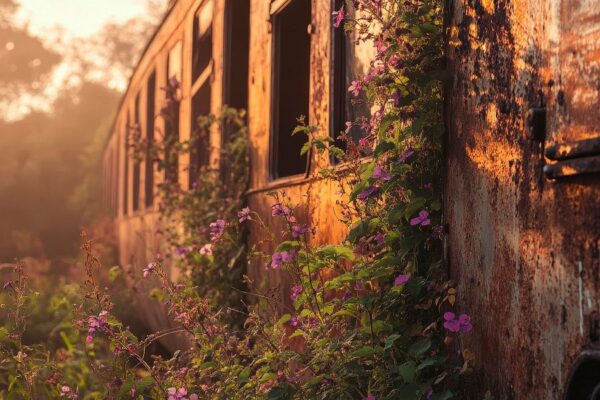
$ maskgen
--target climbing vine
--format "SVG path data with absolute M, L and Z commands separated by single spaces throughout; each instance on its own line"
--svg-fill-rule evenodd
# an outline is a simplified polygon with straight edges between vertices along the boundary
M 284 232 L 272 232 L 257 213 L 242 202 L 248 168 L 243 113 L 227 109 L 223 117 L 201 120 L 201 127 L 234 122 L 238 133 L 222 151 L 230 151 L 239 169 L 225 179 L 209 166 L 201 171 L 191 191 L 182 191 L 176 183 L 165 181 L 161 213 L 185 231 L 165 233 L 176 250 L 172 258 L 193 277 L 172 283 L 161 258 L 145 266 L 142 279 L 158 279 L 155 296 L 165 304 L 178 327 L 139 339 L 111 315 L 113 305 L 106 291 L 93 278 L 100 265 L 89 242 L 85 242 L 86 262 L 85 300 L 77 324 L 85 330 L 86 355 L 108 348 L 112 363 L 92 363 L 98 380 L 105 379 L 108 384 L 98 387 L 58 371 L 53 381 L 47 381 L 47 392 L 65 398 L 258 399 L 456 399 L 461 376 L 470 370 L 471 353 L 461 345 L 461 336 L 473 330 L 471 318 L 456 305 L 457 293 L 442 267 L 442 245 L 441 198 L 443 46 L 442 6 L 440 0 L 353 0 L 346 3 L 332 15 L 335 26 L 376 47 L 376 56 L 367 75 L 357 78 L 348 89 L 357 102 L 366 98 L 371 111 L 370 116 L 346 122 L 347 130 L 341 134 L 341 146 L 318 128 L 301 123 L 294 133 L 304 133 L 310 139 L 302 151 L 338 158 L 338 164 L 317 170 L 317 177 L 339 183 L 343 222 L 349 227 L 344 242 L 315 247 L 312 237 L 321 227 L 302 224 L 294 209 L 301 199 L 290 199 L 283 193 L 272 192 L 271 216 L 283 220 Z M 257 257 L 270 269 L 286 271 L 293 283 L 289 295 L 294 311 L 281 315 L 270 297 L 255 292 L 257 299 L 248 307 L 240 296 L 244 262 Z M 192 347 L 169 358 L 147 356 L 147 349 L 155 341 L 174 332 L 186 335 Z M 264 241 L 277 246 L 272 255 L 244 248 L 244 232 L 251 223 Z M 194 143 L 169 143 L 157 152 L 143 148 L 140 154 L 166 154 L 161 168 L 169 170 L 170 151 L 193 152 Z M 349 131 L 358 129 L 363 133 L 357 141 Z M 165 89 L 174 96 L 176 83 Z

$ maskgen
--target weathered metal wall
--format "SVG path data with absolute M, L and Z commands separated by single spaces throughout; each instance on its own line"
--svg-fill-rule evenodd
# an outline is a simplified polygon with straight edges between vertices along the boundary
M 447 261 L 451 277 L 458 282 L 461 310 L 473 315 L 475 332 L 465 337 L 463 345 L 474 350 L 479 373 L 470 385 L 469 398 L 481 398 L 488 389 L 495 399 L 558 399 L 563 394 L 571 364 L 584 347 L 591 345 L 590 328 L 600 304 L 600 174 L 596 173 L 552 181 L 545 178 L 542 167 L 551 161 L 544 157 L 544 149 L 554 144 L 600 136 L 600 5 L 597 0 L 456 0 L 448 2 L 448 60 L 453 78 L 447 92 L 447 154 L 445 216 L 449 229 L 447 239 Z M 547 111 L 545 141 L 530 140 L 526 119 L 528 109 L 543 105 Z

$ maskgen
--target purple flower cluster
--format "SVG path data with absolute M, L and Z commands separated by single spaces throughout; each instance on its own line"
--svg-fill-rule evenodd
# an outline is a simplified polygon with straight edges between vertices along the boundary
M 272 216 L 289 217 L 291 214 L 291 209 L 285 206 L 278 202 L 273 205 L 272 206 Z
M 189 393 L 185 387 L 180 388 L 171 387 L 167 389 L 167 393 L 168 395 L 167 400 L 198 400 L 198 397 L 199 398 L 197 394 L 191 394 L 188 398 L 187 394 Z
M 305 225 L 296 225 L 292 227 L 292 235 L 294 238 L 298 238 L 303 235 L 308 231 L 308 227 Z
M 223 219 L 219 219 L 214 222 L 210 224 L 209 223 L 211 241 L 216 241 L 220 239 L 224 233 L 225 231 L 226 223 Z
M 74 392 L 70 387 L 65 385 L 61 387 L 60 392 L 60 396 L 69 399 L 78 399 L 79 397 L 79 393 L 78 389 Z
M 150 262 L 143 270 L 143 277 L 145 278 L 156 271 L 159 267 L 160 266 L 156 263 L 154 262 Z
M 212 248 L 212 244 L 208 243 L 209 244 L 205 244 L 199 251 L 199 254 L 205 256 L 209 256 L 213 254 Z
M 348 88 L 348 92 L 350 92 L 355 96 L 353 97 L 357 97 L 359 96 L 362 89 L 362 82 L 359 80 L 353 80 L 351 84 Z
M 293 286 L 292 285 L 290 298 L 293 302 L 294 301 L 302 294 L 303 290 L 302 286 L 297 284 Z
M 252 220 L 251 214 L 250 216 L 251 211 L 247 206 L 240 211 L 238 213 L 239 222 L 241 223 L 248 220 Z
M 418 215 L 418 216 L 411 219 L 410 221 L 410 225 L 413 226 L 420 225 L 425 226 L 430 225 L 431 222 L 429 218 L 429 212 L 425 210 L 421 210 Z
M 284 251 L 281 252 L 277 252 L 272 255 L 272 259 L 271 266 L 273 269 L 277 269 L 281 267 L 284 263 L 287 263 L 293 261 L 294 257 L 294 256 L 292 252 Z
M 177 247 L 175 250 L 176 255 L 184 257 L 185 256 L 189 253 L 189 247 L 187 246 L 179 246 L 181 247 Z
M 401 155 L 398 161 L 401 163 L 404 163 L 410 156 L 414 154 L 414 149 L 410 148 L 409 148 Z
M 362 201 L 365 201 L 372 197 L 373 197 L 377 196 L 380 192 L 380 191 L 379 187 L 370 185 L 372 186 L 369 186 L 360 193 L 358 194 L 357 198 Z
M 411 276 L 410 274 L 402 274 L 400 275 L 399 275 L 395 278 L 394 283 L 395 286 L 403 285 L 409 281 Z
M 443 326 L 448 330 L 452 332 L 470 332 L 473 327 L 471 322 L 471 318 L 466 314 L 462 314 L 457 318 L 453 312 L 447 312 L 443 314 L 444 321 Z
M 372 176 L 375 179 L 384 181 L 388 181 L 391 179 L 391 175 L 389 172 L 382 168 L 378 165 L 377 164 L 374 168 Z
M 86 342 L 89 343 L 93 342 L 93 334 L 100 329 L 108 324 L 108 311 L 101 311 L 98 316 L 90 316 L 88 319 L 88 335 L 86 338 Z
M 334 11 L 332 14 L 334 18 L 334 27 L 338 29 L 342 22 L 345 17 L 345 13 L 344 6 L 343 4 L 338 11 Z

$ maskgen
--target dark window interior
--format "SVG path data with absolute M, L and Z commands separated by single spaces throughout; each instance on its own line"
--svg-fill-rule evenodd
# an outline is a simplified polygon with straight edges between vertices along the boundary
M 307 29 L 311 21 L 311 1 L 305 0 L 294 0 L 273 17 L 274 41 L 274 56 L 273 129 L 271 154 L 272 160 L 272 178 L 278 178 L 301 174 L 306 171 L 307 157 L 299 155 L 301 148 L 307 139 L 305 135 L 299 134 L 292 136 L 293 129 L 298 125 L 297 118 L 303 115 L 308 118 L 309 100 L 310 58 L 310 36 Z
M 331 131 L 337 147 L 345 150 L 347 146 L 346 142 L 341 139 L 340 133 L 346 130 L 346 121 L 354 122 L 361 117 L 369 118 L 370 114 L 366 97 L 363 92 L 356 98 L 347 90 L 352 81 L 364 75 L 365 71 L 360 69 L 364 66 L 364 60 L 357 60 L 356 54 L 356 45 L 351 36 L 344 32 L 343 25 L 336 29 L 332 24 L 333 34 L 333 63 Z M 359 139 L 365 135 L 365 131 L 358 126 L 353 126 L 348 133 L 354 143 L 358 143 Z M 334 9 L 339 10 L 344 2 L 340 0 L 334 0 Z M 353 12 L 350 8 L 347 12 Z
M 211 89 L 210 80 L 207 79 L 192 98 L 192 107 L 191 122 L 193 143 L 190 158 L 189 181 L 190 190 L 198 178 L 198 171 L 204 166 L 208 165 L 210 151 L 209 136 L 209 132 L 199 129 L 198 117 L 209 115 L 211 110 Z
M 118 215 L 118 185 L 119 179 L 118 177 L 120 165 L 120 144 L 118 140 L 117 141 L 116 146 L 114 146 L 116 150 L 114 167 L 115 169 L 113 172 L 113 191 L 114 189 L 113 196 L 113 214 L 116 218 Z
M 170 106 L 165 119 L 165 157 L 167 157 L 168 164 L 165 169 L 164 176 L 166 181 L 174 182 L 178 182 L 178 167 L 179 163 L 178 156 L 173 150 L 173 146 L 179 141 L 180 117 L 180 101 L 178 100 Z M 173 77 L 167 74 L 167 81 Z
M 248 100 L 248 88 L 249 46 L 250 24 L 249 15 L 250 9 L 249 0 L 228 0 L 226 4 L 226 25 L 225 36 L 226 44 L 225 51 L 226 53 L 224 91 L 224 103 L 233 108 L 240 110 L 247 110 Z M 230 166 L 225 158 L 221 158 L 221 176 L 224 181 L 224 184 L 228 184 L 226 180 L 229 176 Z M 232 131 L 238 127 L 224 126 L 222 132 L 222 144 L 228 143 Z
M 227 69 L 225 86 L 226 85 L 225 103 L 231 107 L 239 109 L 247 109 L 248 87 L 249 38 L 249 13 L 250 9 L 249 4 L 249 0 L 229 0 L 226 5 L 227 25 L 226 34 L 227 45 L 226 49 L 228 58 L 225 64 Z
M 129 157 L 129 129 L 130 121 L 128 116 L 124 132 L 124 178 L 123 201 L 123 214 L 126 215 L 128 214 L 128 194 L 129 184 L 128 179 Z
M 147 103 L 146 126 L 146 135 L 148 148 L 146 153 L 145 172 L 145 206 L 148 207 L 152 206 L 154 198 L 154 164 L 151 158 L 150 150 L 154 142 L 155 118 L 155 101 L 156 79 L 156 75 L 154 71 L 150 76 L 147 83 Z
M 212 2 L 209 1 L 199 9 L 194 18 L 193 37 L 193 50 L 192 73 L 193 82 L 195 81 L 208 66 L 212 58 Z
M 139 157 L 134 157 L 133 174 L 133 191 L 132 195 L 133 205 L 133 210 L 135 211 L 139 210 L 140 179 L 140 164 Z M 140 110 L 140 97 L 138 93 L 135 100 L 134 121 L 133 132 L 139 133 L 141 129 L 140 122 L 139 114 Z

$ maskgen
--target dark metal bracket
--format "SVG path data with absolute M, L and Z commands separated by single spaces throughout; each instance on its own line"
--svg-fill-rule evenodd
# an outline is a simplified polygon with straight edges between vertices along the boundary
M 545 155 L 547 158 L 557 162 L 552 164 L 547 164 L 544 168 L 545 176 L 549 179 L 558 179 L 578 175 L 596 173 L 600 173 L 600 137 L 582 140 L 560 143 L 550 146 L 545 149 Z

